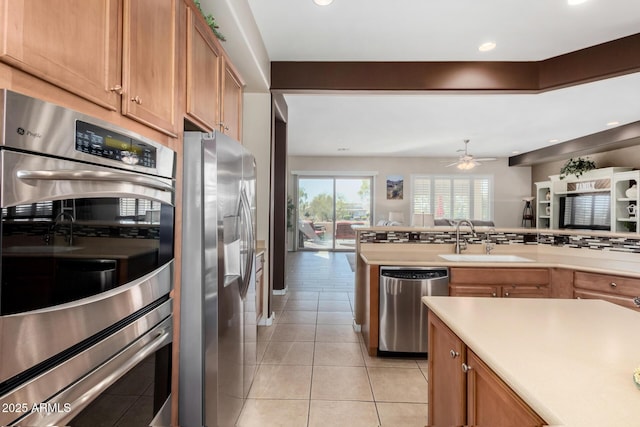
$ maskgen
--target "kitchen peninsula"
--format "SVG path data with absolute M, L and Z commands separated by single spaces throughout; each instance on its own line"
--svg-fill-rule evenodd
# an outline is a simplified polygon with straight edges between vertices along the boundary
M 524 416 L 522 425 L 546 424 L 560 426 L 627 426 L 640 425 L 640 392 L 633 383 L 633 371 L 640 363 L 640 341 L 634 338 L 640 328 L 640 313 L 603 301 L 589 300 L 422 297 L 429 310 L 429 342 L 430 350 L 429 383 L 429 425 L 499 425 L 508 416 L 512 426 L 516 416 Z M 442 377 L 448 371 L 451 375 Z
M 640 312 L 640 239 L 637 234 L 556 230 L 476 228 L 476 235 L 466 232 L 463 236 L 468 242 L 468 248 L 463 254 L 484 254 L 488 241 L 492 247 L 491 255 L 514 255 L 518 257 L 499 257 L 477 260 L 453 261 L 445 259 L 439 255 L 454 253 L 455 228 L 419 229 L 408 227 L 375 227 L 358 230 L 357 249 L 355 324 L 360 325 L 369 354 L 375 355 L 378 347 L 378 312 L 379 268 L 384 265 L 397 266 L 436 266 L 450 268 L 450 295 L 507 297 L 537 297 L 563 299 L 604 299 Z

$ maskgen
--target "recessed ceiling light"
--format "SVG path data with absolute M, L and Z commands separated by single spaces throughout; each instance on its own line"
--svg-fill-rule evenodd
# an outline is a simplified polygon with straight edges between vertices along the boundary
M 513 153 L 512 154 L 516 155 L 521 153 L 520 152 L 520 151 L 515 150 L 511 152 Z
M 494 42 L 485 42 L 478 47 L 478 50 L 482 52 L 487 52 L 492 50 L 495 49 L 496 45 L 496 43 Z
M 321 6 L 325 6 L 329 5 L 334 1 L 332 0 L 313 0 L 313 2 L 317 5 Z
M 619 124 L 619 122 L 617 121 L 611 121 L 607 123 L 607 126 L 615 126 Z
M 550 143 L 556 143 L 560 141 L 557 139 L 551 139 L 547 141 Z
M 588 0 L 567 0 L 568 5 L 578 5 L 583 3 L 587 1 Z
M 341 147 L 336 150 L 338 151 L 349 151 L 349 148 L 343 147 Z

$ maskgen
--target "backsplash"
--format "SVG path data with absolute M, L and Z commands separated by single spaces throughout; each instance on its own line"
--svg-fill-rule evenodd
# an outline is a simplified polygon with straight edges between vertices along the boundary
M 488 240 L 495 244 L 502 245 L 532 245 L 541 244 L 582 249 L 588 249 L 640 253 L 640 238 L 599 236 L 592 236 L 586 233 L 578 235 L 548 232 L 540 232 L 532 230 L 531 232 L 505 232 L 497 231 L 488 233 L 484 232 L 477 232 L 475 237 L 469 231 L 461 231 L 460 235 L 470 244 L 481 244 Z M 456 240 L 456 233 L 452 230 L 444 230 L 442 231 L 387 231 L 383 232 L 367 231 L 360 232 L 360 243 L 404 243 L 427 244 L 454 244 Z
M 159 226 L 155 225 L 144 224 L 139 226 L 133 224 L 113 225 L 92 225 L 75 222 L 73 228 L 73 237 L 110 237 L 140 239 L 159 239 Z M 4 230 L 3 232 L 4 236 L 44 236 L 51 232 L 51 222 L 38 222 L 18 223 L 7 223 L 3 224 Z M 69 229 L 69 223 L 65 222 L 56 227 L 56 235 L 68 235 Z

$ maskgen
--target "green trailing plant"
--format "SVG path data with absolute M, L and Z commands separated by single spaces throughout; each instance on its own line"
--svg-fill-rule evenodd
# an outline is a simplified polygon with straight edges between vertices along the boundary
M 216 24 L 214 16 L 210 14 L 205 14 L 201 7 L 200 0 L 194 0 L 195 4 L 205 19 L 208 25 L 212 30 L 214 34 L 218 39 L 222 41 L 227 41 L 223 34 L 219 30 L 219 26 Z
M 560 171 L 560 179 L 563 179 L 568 176 L 573 175 L 579 178 L 584 173 L 591 170 L 596 169 L 596 165 L 594 161 L 584 158 L 579 157 L 577 158 L 570 158 L 563 166 Z

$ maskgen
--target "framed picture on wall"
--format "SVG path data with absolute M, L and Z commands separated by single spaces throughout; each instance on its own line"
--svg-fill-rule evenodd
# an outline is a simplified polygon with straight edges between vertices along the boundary
M 403 200 L 403 176 L 397 175 L 391 175 L 387 177 L 387 200 Z

